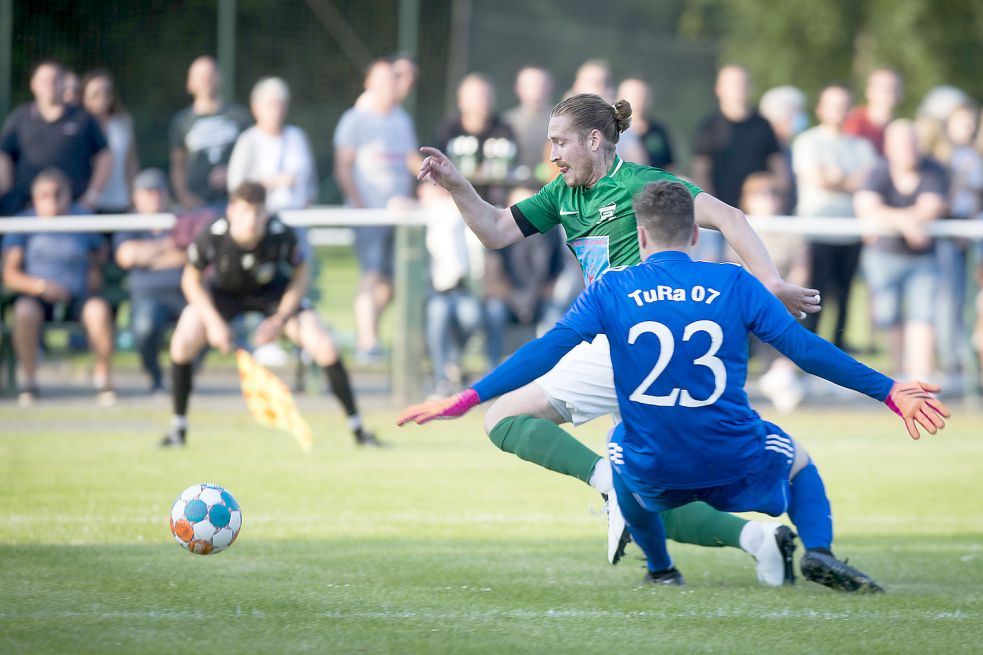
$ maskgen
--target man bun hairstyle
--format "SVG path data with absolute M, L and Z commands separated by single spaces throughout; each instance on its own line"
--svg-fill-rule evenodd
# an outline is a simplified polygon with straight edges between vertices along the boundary
M 619 100 L 613 107 L 597 94 L 578 94 L 565 99 L 555 105 L 551 112 L 551 117 L 567 116 L 572 128 L 584 135 L 596 129 L 605 137 L 605 148 L 613 151 L 620 138 L 620 134 L 630 127 L 631 105 L 625 100 Z
M 671 180 L 662 180 L 648 184 L 634 196 L 632 203 L 637 223 L 645 229 L 654 242 L 665 245 L 688 243 L 691 237 L 695 220 L 694 201 L 688 188 L 680 182 Z
M 623 133 L 630 127 L 631 123 L 632 109 L 630 103 L 626 100 L 622 99 L 617 101 L 614 106 L 615 127 L 619 133 Z
M 230 202 L 239 200 L 253 206 L 264 206 L 266 201 L 266 190 L 261 184 L 254 182 L 243 182 L 234 190 L 230 196 Z

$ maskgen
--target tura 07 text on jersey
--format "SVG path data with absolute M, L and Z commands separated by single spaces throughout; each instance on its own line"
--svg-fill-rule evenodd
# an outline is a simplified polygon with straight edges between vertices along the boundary
M 627 295 L 640 307 L 652 303 L 663 301 L 672 301 L 676 302 L 689 301 L 711 304 L 720 294 L 718 290 L 697 285 L 688 290 L 681 288 L 674 288 L 669 286 L 661 285 L 654 289 L 646 290 L 637 289 Z

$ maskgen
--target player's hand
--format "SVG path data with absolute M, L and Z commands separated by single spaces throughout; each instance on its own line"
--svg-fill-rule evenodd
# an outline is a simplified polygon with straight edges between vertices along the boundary
M 284 327 L 286 321 L 278 314 L 273 314 L 262 321 L 257 327 L 255 331 L 253 341 L 255 345 L 259 346 L 274 341 L 282 334 Z
M 233 337 L 231 328 L 225 321 L 219 320 L 206 322 L 206 335 L 209 345 L 225 354 L 232 351 Z
M 944 418 L 950 418 L 951 411 L 932 394 L 940 391 L 940 386 L 918 381 L 904 383 L 896 382 L 884 402 L 888 407 L 902 418 L 912 439 L 916 440 L 920 438 L 919 425 L 929 433 L 934 434 L 945 426 Z
M 432 400 L 405 408 L 397 420 L 397 425 L 401 426 L 411 421 L 421 425 L 435 419 L 445 419 L 459 417 L 481 402 L 477 393 L 473 389 L 469 388 L 450 397 Z
M 805 288 L 780 280 L 770 288 L 773 294 L 781 300 L 791 314 L 801 320 L 808 314 L 818 313 L 821 309 L 821 298 L 818 290 Z
M 448 189 L 466 182 L 463 176 L 450 159 L 438 149 L 430 147 L 421 147 L 420 151 L 425 156 L 416 179 L 422 181 L 429 177 L 431 182 Z

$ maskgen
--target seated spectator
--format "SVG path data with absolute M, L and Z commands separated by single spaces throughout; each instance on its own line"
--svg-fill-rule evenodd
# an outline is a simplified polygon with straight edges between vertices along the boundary
M 858 218 L 877 226 L 900 232 L 900 236 L 874 236 L 866 239 L 860 262 L 870 288 L 875 325 L 882 330 L 888 330 L 891 355 L 896 372 L 920 379 L 929 379 L 933 366 L 935 301 L 938 290 L 938 274 L 931 236 L 927 234 L 926 225 L 946 215 L 948 180 L 944 169 L 935 161 L 925 157 L 918 150 L 916 130 L 911 120 L 898 119 L 889 124 L 885 132 L 884 145 L 886 160 L 878 164 L 853 199 Z
M 466 227 L 448 192 L 436 185 L 422 185 L 419 189 L 421 205 L 428 210 L 426 241 L 429 258 L 431 292 L 427 300 L 425 322 L 427 344 L 433 368 L 433 393 L 441 397 L 454 391 L 453 386 L 462 384 L 463 376 L 459 359 L 469 339 L 480 326 L 483 318 L 480 304 L 469 288 L 470 257 L 467 239 L 474 238 Z
M 120 102 L 112 75 L 106 70 L 97 69 L 86 73 L 81 82 L 81 93 L 83 106 L 87 112 L 95 118 L 105 134 L 112 157 L 112 165 L 108 180 L 94 204 L 97 213 L 124 213 L 129 210 L 131 204 L 130 191 L 139 168 L 132 119 Z
M 550 328 L 558 319 L 564 308 L 557 308 L 553 302 L 553 288 L 563 268 L 563 253 L 565 249 L 560 230 L 552 230 L 544 234 L 535 234 L 500 250 L 486 252 L 484 277 L 485 291 L 485 309 L 487 332 L 486 347 L 490 366 L 497 366 L 506 355 L 506 332 L 509 325 L 526 326 L 530 332 L 542 332 L 541 327 Z M 509 205 L 534 195 L 531 189 L 515 188 L 509 199 Z
M 180 287 L 181 276 L 186 259 L 185 248 L 179 246 L 170 232 L 160 231 L 116 232 L 113 241 L 116 263 L 128 272 L 130 303 L 130 321 L 136 349 L 140 356 L 143 368 L 150 378 L 150 391 L 163 391 L 163 382 L 159 356 L 166 327 L 176 322 L 186 303 Z M 158 169 L 146 169 L 136 176 L 133 188 L 133 199 L 136 212 L 142 214 L 154 214 L 168 211 L 171 204 L 164 173 Z
M 111 378 L 111 357 L 113 349 L 113 330 L 110 306 L 104 299 L 94 295 L 101 286 L 101 267 L 105 260 L 105 243 L 101 236 L 89 233 L 40 232 L 11 234 L 5 239 L 3 251 L 3 285 L 19 295 L 14 304 L 13 345 L 22 373 L 22 389 L 18 401 L 23 406 L 32 405 L 38 393 L 36 374 L 41 325 L 47 320 L 81 320 L 96 358 L 94 376 L 98 402 L 105 406 L 115 401 Z M 71 204 L 71 184 L 65 173 L 50 167 L 38 174 L 31 187 L 31 196 L 34 206 L 30 213 L 42 220 L 49 217 L 88 212 Z

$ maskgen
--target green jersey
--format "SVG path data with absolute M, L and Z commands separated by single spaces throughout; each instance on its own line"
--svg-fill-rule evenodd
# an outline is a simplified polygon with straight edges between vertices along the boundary
M 545 233 L 557 225 L 562 225 L 567 235 L 567 244 L 582 266 L 586 286 L 612 266 L 630 266 L 640 262 L 635 215 L 632 205 L 633 196 L 647 184 L 662 180 L 681 181 L 695 198 L 702 190 L 661 169 L 626 162 L 616 155 L 611 170 L 592 187 L 568 187 L 560 175 L 533 196 L 511 206 L 512 213 L 523 234 Z

